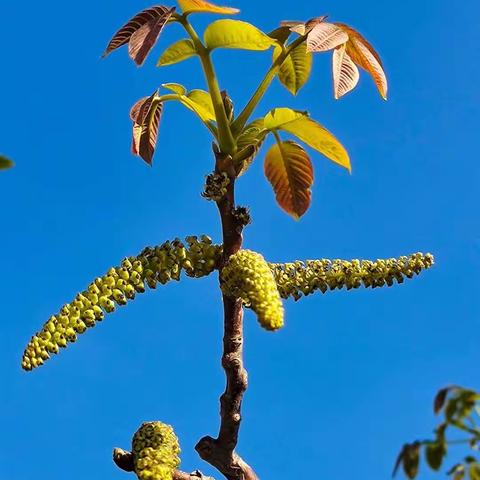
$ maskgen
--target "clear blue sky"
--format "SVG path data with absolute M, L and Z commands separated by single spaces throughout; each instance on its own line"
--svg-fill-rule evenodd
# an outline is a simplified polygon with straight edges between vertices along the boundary
M 238 0 L 242 18 L 270 31 L 283 19 L 306 19 L 326 13 L 359 29 L 380 50 L 390 81 L 390 101 L 382 102 L 366 74 L 355 92 L 338 102 L 332 99 L 330 55 L 316 56 L 312 80 L 295 99 L 276 82 L 258 112 L 280 105 L 306 109 L 344 142 L 353 158 L 352 176 L 313 152 L 316 177 L 311 210 L 297 223 L 279 210 L 263 174 L 261 156 L 238 185 L 238 201 L 251 207 L 254 223 L 246 232 L 245 245 L 276 261 L 310 258 L 379 258 L 426 250 L 436 254 L 436 267 L 414 281 L 392 289 L 321 294 L 286 304 L 286 328 L 273 335 L 260 330 L 252 313 L 246 313 L 245 358 L 251 384 L 245 399 L 239 451 L 263 478 L 296 478 L 311 473 L 318 478 L 367 480 L 389 478 L 396 453 L 404 441 L 427 436 L 434 424 L 430 402 L 437 389 L 452 382 L 479 388 L 478 361 L 480 234 L 478 215 L 478 167 L 479 65 L 476 60 L 479 2 L 467 0 L 456 6 L 445 0 L 386 2 L 378 0 L 272 1 L 257 2 Z M 0 443 L 0 479 L 102 480 L 128 478 L 110 461 L 112 446 L 128 448 L 131 435 L 142 421 L 158 419 L 174 425 L 183 446 L 182 469 L 215 473 L 192 449 L 202 435 L 217 433 L 218 398 L 225 385 L 221 367 L 221 305 L 215 276 L 201 280 L 188 279 L 140 297 L 37 371 L 27 374 L 20 370 L 20 355 L 31 334 L 53 313 L 93 279 L 126 256 L 176 236 L 207 233 L 219 241 L 218 217 L 214 206 L 200 198 L 204 176 L 213 168 L 208 136 L 196 119 L 179 105 L 167 104 L 161 127 L 160 144 L 153 169 L 130 155 L 129 106 L 162 83 L 178 81 L 192 88 L 204 87 L 195 59 L 159 71 L 154 64 L 163 48 L 181 35 L 178 27 L 168 28 L 143 69 L 136 69 L 123 48 L 104 61 L 98 59 L 112 33 L 127 19 L 150 3 L 107 0 L 77 4 L 26 1 L 2 2 L 0 106 L 0 149 L 15 160 L 17 168 L 0 174 L 1 226 Z M 221 81 L 239 106 L 243 104 L 269 64 L 270 53 L 217 52 Z

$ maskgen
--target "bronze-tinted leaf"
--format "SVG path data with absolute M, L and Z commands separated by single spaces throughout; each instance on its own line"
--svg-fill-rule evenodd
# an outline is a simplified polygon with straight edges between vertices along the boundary
M 403 465 L 404 471 L 407 477 L 411 480 L 415 479 L 418 474 L 420 457 L 420 446 L 421 446 L 419 442 L 415 442 L 404 447 Z
M 355 88 L 359 80 L 359 70 L 346 51 L 346 43 L 334 49 L 333 56 L 333 69 L 334 91 L 335 100 L 340 98 Z
M 11 160 L 6 157 L 2 155 L 0 155 L 0 170 L 3 170 L 8 169 L 14 166 L 14 164 Z
M 425 448 L 425 457 L 427 462 L 431 469 L 437 471 L 441 468 L 444 457 L 446 453 L 446 448 L 444 442 L 434 442 L 428 444 Z
M 116 32 L 111 40 L 102 56 L 104 57 L 116 49 L 128 43 L 134 33 L 140 29 L 144 25 L 155 20 L 157 20 L 169 12 L 173 12 L 174 8 L 170 9 L 164 6 L 158 5 L 159 6 L 154 6 L 144 10 L 137 14 Z
M 321 22 L 316 24 L 308 34 L 307 41 L 307 51 L 312 52 L 321 52 L 331 50 L 348 41 L 348 34 L 342 29 L 334 24 L 325 22 Z
M 147 56 L 155 44 L 162 30 L 170 18 L 175 9 L 173 8 L 163 14 L 150 20 L 133 33 L 130 39 L 128 47 L 130 57 L 139 67 L 143 64 Z
M 448 394 L 454 387 L 449 386 L 438 391 L 438 392 L 435 397 L 433 409 L 435 414 L 438 414 L 442 409 L 445 403 Z
M 348 34 L 349 40 L 346 47 L 346 51 L 353 61 L 353 62 L 366 71 L 371 75 L 381 96 L 385 99 L 387 98 L 388 86 L 387 80 L 380 57 L 371 44 L 358 32 L 347 25 L 338 23 L 336 25 Z
M 218 6 L 204 0 L 178 0 L 179 5 L 184 13 L 202 13 L 225 14 L 236 14 L 240 12 L 240 10 L 236 8 L 229 7 L 223 6 Z
M 402 448 L 397 457 L 395 463 L 394 468 L 392 473 L 392 477 L 395 477 L 400 467 L 403 463 L 404 458 L 405 454 L 405 450 L 407 446 L 407 444 L 405 444 Z
M 325 15 L 323 16 L 315 17 L 311 19 L 306 22 L 296 21 L 283 21 L 280 23 L 282 27 L 288 27 L 291 31 L 296 33 L 300 35 L 304 35 L 309 32 L 317 25 L 325 20 L 329 16 Z
M 311 187 L 313 183 L 313 167 L 310 159 L 308 155 L 302 147 L 293 141 L 283 141 L 273 145 L 267 153 L 265 160 L 264 170 L 267 178 L 273 187 L 277 201 L 280 207 L 294 218 L 298 219 L 306 212 L 310 205 L 311 201 Z
M 130 112 L 130 116 L 133 122 L 132 143 L 132 153 L 142 158 L 148 164 L 151 166 L 157 140 L 160 120 L 163 108 L 163 104 L 156 100 L 157 91 L 152 96 L 143 98 L 134 104 Z

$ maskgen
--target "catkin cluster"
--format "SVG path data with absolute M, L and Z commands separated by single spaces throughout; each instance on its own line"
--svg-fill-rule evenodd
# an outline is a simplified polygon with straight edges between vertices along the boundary
M 230 257 L 222 270 L 220 275 L 222 292 L 228 295 L 241 298 L 246 306 L 250 308 L 257 314 L 260 325 L 267 330 L 277 330 L 283 326 L 284 310 L 274 278 L 268 264 L 260 254 L 249 250 L 240 250 Z
M 217 202 L 220 201 L 227 192 L 227 188 L 230 183 L 230 180 L 226 172 L 219 173 L 215 172 L 207 175 L 205 183 L 204 191 L 201 195 L 208 200 Z
M 96 279 L 70 303 L 63 306 L 58 314 L 51 317 L 45 324 L 40 332 L 33 336 L 25 350 L 22 361 L 22 368 L 28 371 L 41 365 L 53 354 L 57 353 L 69 343 L 76 341 L 78 335 L 95 326 L 96 322 L 103 320 L 105 314 L 113 312 L 117 306 L 125 305 L 128 300 L 134 299 L 137 293 L 144 293 L 147 286 L 153 290 L 159 284 L 164 284 L 171 280 L 179 280 L 182 269 L 187 276 L 199 278 L 211 274 L 221 253 L 221 247 L 214 245 L 208 236 L 197 237 L 193 236 L 186 238 L 186 245 L 178 239 L 155 247 L 147 247 L 136 257 L 125 258 L 119 267 L 112 268 L 103 276 Z
M 269 264 L 277 285 L 281 298 L 293 297 L 297 301 L 302 295 L 308 295 L 319 289 L 323 294 L 328 290 L 341 289 L 345 287 L 349 290 L 363 286 L 373 288 L 385 286 L 392 286 L 395 282 L 402 283 L 405 277 L 410 278 L 433 265 L 434 259 L 431 254 L 416 253 L 412 255 L 376 261 L 362 260 L 308 260 L 304 262 L 298 261 L 293 263 L 277 264 Z
M 179 455 L 180 449 L 178 440 L 171 426 L 158 422 L 147 422 L 142 424 L 133 437 L 132 442 L 132 450 L 135 473 L 140 480 L 171 480 L 174 472 L 180 463 Z

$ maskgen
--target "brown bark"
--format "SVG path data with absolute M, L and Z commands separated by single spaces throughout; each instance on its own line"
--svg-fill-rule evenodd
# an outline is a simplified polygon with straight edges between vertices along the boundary
M 209 436 L 203 437 L 195 447 L 201 458 L 215 467 L 229 480 L 257 480 L 256 474 L 238 455 L 235 451 L 237 444 L 241 418 L 241 408 L 242 400 L 248 384 L 247 373 L 243 364 L 243 309 L 241 300 L 223 295 L 224 313 L 224 330 L 222 363 L 226 377 L 226 388 L 220 399 L 220 426 L 218 435 L 216 439 Z M 239 250 L 242 244 L 242 232 L 244 225 L 235 214 L 234 179 L 231 179 L 226 195 L 217 204 L 221 219 L 223 238 L 223 257 L 220 267 L 221 271 L 228 258 Z M 217 164 L 221 161 L 217 153 Z

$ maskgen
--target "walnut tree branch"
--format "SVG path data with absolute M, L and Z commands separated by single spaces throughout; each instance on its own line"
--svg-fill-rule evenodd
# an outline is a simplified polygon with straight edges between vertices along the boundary
M 218 437 L 215 439 L 209 436 L 203 437 L 195 447 L 201 458 L 215 467 L 229 480 L 253 480 L 257 478 L 254 471 L 235 453 L 241 420 L 241 407 L 243 396 L 247 387 L 247 373 L 243 364 L 243 307 L 240 299 L 223 295 L 224 315 L 224 330 L 222 364 L 226 377 L 226 388 L 220 399 L 220 415 L 221 419 Z M 223 241 L 223 256 L 220 266 L 221 271 L 228 258 L 239 250 L 242 244 L 242 233 L 245 223 L 236 215 L 234 194 L 235 180 L 231 174 L 226 194 L 217 203 L 222 225 Z M 224 166 L 229 160 L 216 150 L 217 170 L 224 171 Z
M 116 447 L 113 451 L 113 459 L 115 464 L 121 469 L 127 472 L 134 472 L 134 464 L 133 457 L 132 453 Z M 211 477 L 204 476 L 199 470 L 197 470 L 191 473 L 187 473 L 179 470 L 176 470 L 173 474 L 173 480 L 215 480 Z

